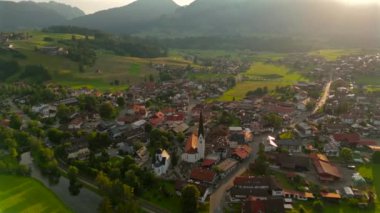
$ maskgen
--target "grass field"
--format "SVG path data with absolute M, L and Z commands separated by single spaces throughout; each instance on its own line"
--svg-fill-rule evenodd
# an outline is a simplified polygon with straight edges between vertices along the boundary
M 180 212 L 181 210 L 180 198 L 176 195 L 176 192 L 174 183 L 167 181 L 162 181 L 159 183 L 165 187 L 168 193 L 172 195 L 171 197 L 167 197 L 163 195 L 164 194 L 157 189 L 158 188 L 149 190 L 151 191 L 146 191 L 141 198 L 145 199 L 150 202 L 157 205 L 162 208 L 169 210 L 171 212 Z
M 360 53 L 360 50 L 356 49 L 324 49 L 322 50 L 314 51 L 309 53 L 310 55 L 321 56 L 325 58 L 326 60 L 330 61 L 334 61 L 338 59 L 339 57 L 348 55 Z
M 208 73 L 202 72 L 204 73 L 192 73 L 187 76 L 189 79 L 194 80 L 199 80 L 204 81 L 211 80 L 224 79 L 232 76 L 234 75 L 226 74 Z
M 0 212 L 8 213 L 19 213 L 23 212 L 28 213 L 32 213 L 36 212 L 41 213 L 50 213 L 67 212 L 71 212 L 54 194 L 37 181 L 31 178 L 23 177 L 0 175 Z
M 119 56 L 103 50 L 97 50 L 97 59 L 96 64 L 92 67 L 86 67 L 85 72 L 79 72 L 79 68 L 78 64 L 63 56 L 50 56 L 35 51 L 35 47 L 52 46 L 63 46 L 57 41 L 62 40 L 71 40 L 73 35 L 69 34 L 43 33 L 38 31 L 28 32 L 33 37 L 25 41 L 13 41 L 15 49 L 28 57 L 25 59 L 17 59 L 21 65 L 41 65 L 47 68 L 51 73 L 53 77 L 52 82 L 76 88 L 87 87 L 102 90 L 115 90 L 126 89 L 132 84 L 144 81 L 150 75 L 157 76 L 157 72 L 151 68 L 150 64 L 166 64 L 174 66 L 189 66 L 187 65 L 197 66 L 179 56 L 172 55 L 168 57 L 149 59 L 138 58 Z M 84 36 L 79 35 L 75 35 L 76 39 L 84 39 Z M 44 41 L 45 37 L 53 38 L 53 41 Z M 3 54 L 2 58 L 8 59 L 12 60 L 11 56 L 4 56 Z M 119 85 L 111 85 L 115 80 L 119 81 Z
M 261 62 L 258 62 L 253 65 L 247 72 L 243 74 L 248 80 L 240 82 L 232 89 L 228 91 L 216 100 L 221 101 L 232 101 L 235 97 L 235 100 L 239 100 L 243 99 L 248 91 L 252 91 L 260 88 L 266 87 L 270 90 L 274 89 L 278 86 L 282 86 L 291 85 L 296 83 L 300 81 L 306 81 L 308 80 L 299 74 L 300 73 L 290 71 L 288 68 L 281 66 L 277 66 L 269 64 L 265 64 Z M 273 78 L 274 75 L 277 78 Z

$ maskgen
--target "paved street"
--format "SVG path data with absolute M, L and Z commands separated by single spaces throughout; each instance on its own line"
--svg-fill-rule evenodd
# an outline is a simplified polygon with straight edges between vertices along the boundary
M 226 192 L 233 184 L 233 180 L 237 177 L 244 173 L 249 167 L 249 164 L 254 161 L 257 156 L 259 145 L 260 142 L 268 136 L 259 136 L 254 138 L 254 142 L 251 145 L 253 152 L 249 159 L 242 163 L 229 175 L 220 182 L 218 187 L 210 197 L 210 212 L 213 213 L 219 213 L 223 212 L 223 208 L 225 203 L 225 198 Z
M 324 89 L 323 95 L 321 97 L 318 103 L 317 103 L 315 108 L 312 114 L 314 114 L 325 105 L 325 104 L 328 99 L 330 93 L 330 89 L 331 87 L 332 81 L 329 81 L 326 85 Z

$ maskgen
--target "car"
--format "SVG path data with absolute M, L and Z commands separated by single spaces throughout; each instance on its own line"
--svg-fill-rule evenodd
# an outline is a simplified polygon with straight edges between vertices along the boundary
M 350 169 L 354 169 L 352 170 L 356 169 L 356 166 L 354 165 L 348 165 L 347 168 Z

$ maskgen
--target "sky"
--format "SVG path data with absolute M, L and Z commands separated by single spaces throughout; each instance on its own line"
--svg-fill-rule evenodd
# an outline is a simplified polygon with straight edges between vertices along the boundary
M 110 8 L 124 6 L 136 0 L 54 0 L 54 1 L 63 3 L 78 7 L 82 10 L 87 14 L 93 13 L 100 10 L 108 9 Z M 380 1 L 380 0 L 339 0 L 337 1 L 342 1 L 352 5 L 367 3 L 379 3 Z M 172 0 L 174 1 L 178 4 L 184 6 L 182 5 L 187 5 L 194 1 L 195 0 Z M 39 2 L 44 2 L 49 1 L 51 0 L 33 0 Z M 22 0 L 10 0 L 13 1 L 24 1 Z
M 93 13 L 100 10 L 108 9 L 110 8 L 124 6 L 136 0 L 54 0 L 54 1 L 71 5 L 71 6 L 75 6 L 79 8 L 85 12 L 87 14 Z M 179 5 L 187 5 L 194 1 L 195 0 L 172 0 L 174 1 Z M 46 2 L 51 0 L 34 0 L 32 1 L 41 2 Z M 24 1 L 22 0 L 11 0 L 14 1 Z

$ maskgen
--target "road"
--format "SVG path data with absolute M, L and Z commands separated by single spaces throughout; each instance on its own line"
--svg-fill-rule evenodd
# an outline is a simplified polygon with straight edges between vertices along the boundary
M 251 145 L 253 152 L 249 159 L 248 159 L 242 163 L 230 174 L 222 180 L 219 184 L 220 184 L 210 197 L 210 212 L 213 213 L 219 213 L 223 212 L 223 209 L 225 202 L 226 191 L 232 186 L 233 186 L 233 180 L 237 177 L 243 174 L 249 167 L 250 163 L 254 161 L 257 156 L 258 149 L 259 147 L 259 143 L 261 143 L 263 139 L 267 137 L 268 136 L 260 136 L 255 138 L 253 143 L 251 143 Z
M 315 108 L 313 112 L 311 113 L 313 114 L 317 113 L 325 104 L 328 99 L 330 92 L 332 81 L 330 80 L 326 85 L 324 89 L 324 91 L 320 99 L 319 98 L 319 102 L 317 103 Z

